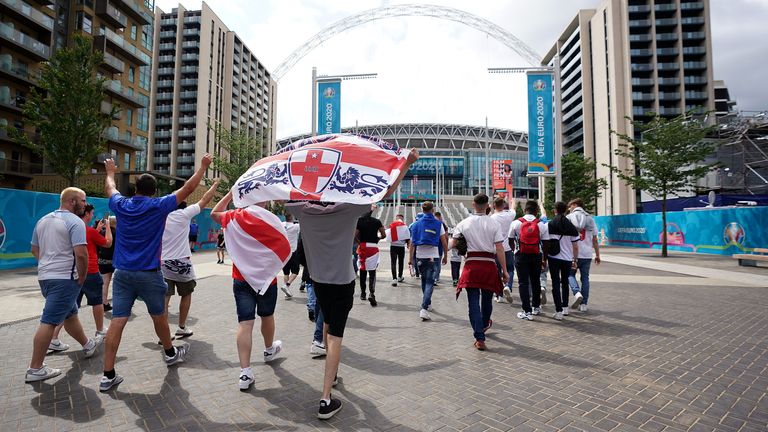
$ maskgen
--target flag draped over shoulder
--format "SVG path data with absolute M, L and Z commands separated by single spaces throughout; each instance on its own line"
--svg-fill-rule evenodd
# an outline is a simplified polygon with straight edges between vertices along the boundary
M 361 204 L 374 203 L 381 200 L 400 174 L 405 165 L 410 150 L 403 149 L 378 138 L 351 134 L 333 134 L 314 137 L 298 141 L 282 149 L 273 155 L 259 160 L 238 179 L 231 190 L 235 207 L 242 207 L 270 200 L 307 200 Z
M 269 211 L 258 206 L 249 207 L 225 212 L 221 219 L 227 250 L 235 266 L 246 282 L 259 294 L 264 294 L 271 284 L 276 275 L 291 256 L 291 249 L 285 230 L 280 219 Z
M 387 236 L 390 242 L 396 242 L 401 241 L 410 240 L 410 231 L 405 223 L 398 220 L 390 224 L 390 228 L 386 230 Z

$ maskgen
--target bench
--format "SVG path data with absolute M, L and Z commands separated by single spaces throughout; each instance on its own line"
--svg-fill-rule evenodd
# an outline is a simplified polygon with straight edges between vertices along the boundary
M 733 258 L 738 260 L 739 266 L 745 266 L 758 267 L 758 261 L 763 262 L 768 262 L 768 248 L 754 248 L 752 254 L 736 254 L 732 255 Z

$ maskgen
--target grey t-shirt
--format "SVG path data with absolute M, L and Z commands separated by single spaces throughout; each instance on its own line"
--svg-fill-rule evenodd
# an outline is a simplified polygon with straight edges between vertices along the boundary
M 78 278 L 78 273 L 76 267 L 76 261 L 74 253 L 74 246 L 86 245 L 86 228 L 84 223 L 79 217 L 68 211 L 59 209 L 46 215 L 38 221 L 33 232 L 31 244 L 39 247 L 38 280 L 53 280 L 57 279 L 74 280 Z
M 304 202 L 286 203 L 286 208 L 299 219 L 301 226 L 301 236 L 310 276 L 313 281 L 328 284 L 347 284 L 355 280 L 355 275 L 352 260 L 352 247 L 358 218 L 372 208 L 369 204 L 356 204 L 338 203 L 325 206 L 319 204 Z

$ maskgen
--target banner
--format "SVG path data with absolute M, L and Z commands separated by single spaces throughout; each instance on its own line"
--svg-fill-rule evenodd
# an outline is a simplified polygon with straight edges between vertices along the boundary
M 341 133 L 340 112 L 340 91 L 341 81 L 318 81 L 318 109 L 317 134 L 320 135 Z
M 421 158 L 409 167 L 406 178 L 415 176 L 436 177 L 438 167 L 440 170 L 440 177 L 447 177 L 464 178 L 464 157 L 443 157 L 437 158 L 426 156 Z
M 527 73 L 529 130 L 528 141 L 529 149 L 528 174 L 554 174 L 554 152 L 553 103 L 552 73 Z
M 508 185 L 510 185 L 514 179 L 514 174 L 512 168 L 512 160 L 492 160 L 492 188 L 496 191 L 506 191 Z
M 660 249 L 665 234 L 669 250 L 723 255 L 730 255 L 736 253 L 750 253 L 755 248 L 768 248 L 768 232 L 765 228 L 765 222 L 768 218 L 768 207 L 736 208 L 710 208 L 667 213 L 667 227 L 663 230 L 661 213 L 648 213 L 612 216 L 595 216 L 598 242 L 603 246 L 639 247 L 643 248 Z
M 325 135 L 304 139 L 285 147 L 276 154 L 258 161 L 239 178 L 232 188 L 233 202 L 238 208 L 270 200 L 310 200 L 366 204 L 380 201 L 399 176 L 406 163 L 410 150 L 400 148 L 378 138 L 349 134 Z

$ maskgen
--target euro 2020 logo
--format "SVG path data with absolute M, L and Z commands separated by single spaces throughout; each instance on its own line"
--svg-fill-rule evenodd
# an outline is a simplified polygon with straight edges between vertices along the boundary
M 327 87 L 323 92 L 323 96 L 326 98 L 332 98 L 334 97 L 336 92 L 335 91 L 332 87 Z
M 746 234 L 744 229 L 739 223 L 735 222 L 731 222 L 725 226 L 723 234 L 723 238 L 725 245 L 736 245 L 743 246 L 745 242 Z
M 534 81 L 532 86 L 534 91 L 544 91 L 546 88 L 546 83 L 542 80 L 539 79 L 539 80 Z
M 3 248 L 5 240 L 6 240 L 7 232 L 6 228 L 2 219 L 0 217 L 0 251 Z

